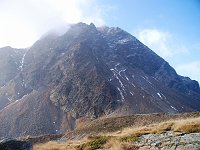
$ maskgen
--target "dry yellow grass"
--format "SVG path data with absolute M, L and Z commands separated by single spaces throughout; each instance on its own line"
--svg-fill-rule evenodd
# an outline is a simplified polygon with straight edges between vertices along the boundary
M 91 141 L 95 139 L 95 137 L 93 138 L 90 137 L 86 139 L 81 141 L 74 141 L 63 143 L 59 143 L 54 141 L 46 142 L 48 143 L 38 144 L 34 145 L 33 150 L 94 150 L 93 147 L 90 147 L 89 143 L 91 143 Z M 135 150 L 138 148 L 132 143 L 134 142 L 128 141 L 130 142 L 125 142 L 121 141 L 119 137 L 108 137 L 108 141 L 104 144 L 103 143 L 102 147 L 107 149 L 110 150 Z M 85 142 L 85 146 L 80 146 L 84 144 Z M 79 149 L 78 147 L 79 145 Z M 81 147 L 83 148 L 80 148 Z
M 120 142 L 120 141 L 115 139 L 111 139 L 111 140 L 107 142 L 104 146 L 105 149 L 110 150 L 136 150 L 139 148 L 137 147 L 131 142 Z
M 173 131 L 183 132 L 187 133 L 196 132 L 200 132 L 200 117 L 196 118 L 188 119 L 177 121 L 175 123 L 172 127 Z
M 122 148 L 122 146 L 119 140 L 112 139 L 106 143 L 104 147 L 107 149 L 112 150 L 121 150 Z
M 192 118 L 177 120 L 173 120 L 160 123 L 156 124 L 149 125 L 144 127 L 130 128 L 126 128 L 121 131 L 122 132 L 109 133 L 109 135 L 117 136 L 132 135 L 138 136 L 146 134 L 151 134 L 160 133 L 168 131 L 180 132 L 187 133 L 196 132 L 200 132 L 200 117 L 196 117 L 198 118 Z
M 71 150 L 69 149 L 74 150 L 76 150 L 72 147 L 70 147 L 70 145 L 65 144 L 67 143 L 59 143 L 52 141 L 42 144 L 38 144 L 34 145 L 33 150 L 67 150 L 65 149 Z
M 60 143 L 52 141 L 42 144 L 37 144 L 33 146 L 33 150 L 75 150 L 74 145 L 68 144 L 70 143 Z
M 87 138 L 83 138 L 85 139 L 73 141 L 63 142 L 50 141 L 45 143 L 37 144 L 33 145 L 33 150 L 76 150 L 76 146 L 77 146 L 84 143 L 88 142 L 88 139 Z
M 198 118 L 192 118 L 177 120 L 173 120 L 155 124 L 148 125 L 148 126 L 133 128 L 134 127 L 125 128 L 122 130 L 116 132 L 108 133 L 99 133 L 100 136 L 107 136 L 112 137 L 103 145 L 106 149 L 113 150 L 134 150 L 138 148 L 133 144 L 133 141 L 128 141 L 130 140 L 134 140 L 134 136 L 135 137 L 146 134 L 162 133 L 163 132 L 170 131 L 186 133 L 196 132 L 200 132 L 200 117 L 196 117 Z M 34 146 L 33 150 L 76 150 L 77 145 L 83 145 L 81 144 L 91 142 L 93 138 L 88 137 L 79 141 L 73 141 L 65 143 L 51 142 L 46 143 L 44 144 L 40 144 L 34 145 Z M 84 148 L 80 150 L 85 150 L 85 148 Z

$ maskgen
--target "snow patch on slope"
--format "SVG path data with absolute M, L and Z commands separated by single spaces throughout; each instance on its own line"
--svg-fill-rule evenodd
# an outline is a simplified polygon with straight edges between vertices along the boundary
M 28 51 L 28 49 L 24 54 L 22 58 L 20 63 L 22 64 L 19 66 L 19 67 L 21 71 L 23 70 L 24 62 L 25 57 Z

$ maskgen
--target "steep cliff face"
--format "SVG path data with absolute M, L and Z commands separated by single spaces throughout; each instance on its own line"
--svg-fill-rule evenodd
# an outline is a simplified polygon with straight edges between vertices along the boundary
M 0 135 L 5 136 L 39 135 L 39 134 L 58 133 L 68 130 L 73 130 L 76 125 L 76 120 L 82 117 L 88 117 L 94 119 L 101 116 L 108 115 L 125 115 L 137 113 L 143 113 L 164 112 L 173 113 L 191 111 L 200 111 L 200 90 L 198 82 L 191 80 L 186 77 L 179 76 L 173 68 L 164 60 L 130 34 L 119 28 L 113 28 L 105 27 L 97 28 L 92 24 L 88 25 L 83 23 L 79 23 L 71 26 L 69 30 L 62 36 L 49 35 L 39 40 L 30 48 L 26 51 L 20 51 L 19 64 L 17 65 L 18 71 L 14 71 L 13 75 L 7 79 L 1 77 L 0 81 L 2 86 L 0 89 L 0 120 Z

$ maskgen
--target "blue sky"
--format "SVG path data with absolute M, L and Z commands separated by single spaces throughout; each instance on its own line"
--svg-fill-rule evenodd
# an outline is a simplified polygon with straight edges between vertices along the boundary
M 165 59 L 176 69 L 179 74 L 190 77 L 199 81 L 200 83 L 200 4 L 200 0 L 122 0 L 60 0 L 20 0 L 16 1 L 12 0 L 0 0 L 0 47 L 8 45 L 15 47 L 26 47 L 30 46 L 40 37 L 46 32 L 52 29 L 67 25 L 69 23 L 76 23 L 81 21 L 88 23 L 93 22 L 98 26 L 106 25 L 109 26 L 117 26 L 127 31 L 138 38 L 141 41 Z
M 128 0 L 123 1 L 119 0 L 104 0 L 100 2 L 103 4 L 110 5 L 114 4 L 112 11 L 105 18 L 105 20 L 109 26 L 119 26 L 127 31 L 131 33 L 138 38 L 144 43 L 151 48 L 158 54 L 164 58 L 182 75 L 189 76 L 194 79 L 200 81 L 200 16 L 200 0 Z

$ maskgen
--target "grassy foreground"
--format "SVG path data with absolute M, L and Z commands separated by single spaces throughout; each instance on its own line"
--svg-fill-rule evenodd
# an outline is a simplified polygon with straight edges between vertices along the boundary
M 190 118 L 171 120 L 158 123 L 155 123 L 140 127 L 127 127 L 114 132 L 102 132 L 90 135 L 88 133 L 88 136 L 80 140 L 76 140 L 64 142 L 60 143 L 55 141 L 50 141 L 46 143 L 39 144 L 35 144 L 33 148 L 33 150 L 93 150 L 97 149 L 102 148 L 109 150 L 135 150 L 139 148 L 134 145 L 134 141 L 135 142 L 140 140 L 139 136 L 146 134 L 157 134 L 162 133 L 167 131 L 171 131 L 185 133 L 200 132 L 200 117 L 195 117 L 197 118 Z

